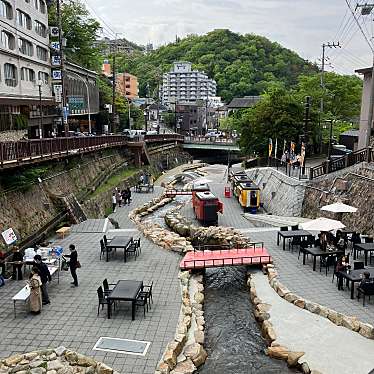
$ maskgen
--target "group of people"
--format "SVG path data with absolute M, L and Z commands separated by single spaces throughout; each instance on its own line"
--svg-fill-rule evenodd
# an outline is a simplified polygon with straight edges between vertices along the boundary
M 34 314 L 40 314 L 43 305 L 51 304 L 48 291 L 48 284 L 52 279 L 48 266 L 44 263 L 41 254 L 36 254 L 33 259 L 32 268 L 26 285 L 30 288 L 30 312 Z M 19 247 L 15 246 L 13 248 L 12 261 L 12 280 L 23 280 L 23 273 L 22 269 L 24 265 L 24 259 Z M 70 259 L 69 264 L 70 270 L 73 280 L 72 287 L 78 287 L 78 279 L 76 270 L 81 266 L 78 260 L 78 254 L 74 244 L 69 245 L 70 254 L 63 255 Z M 2 253 L 0 257 L 0 286 L 4 286 L 5 282 L 4 276 L 5 272 L 5 257 Z
M 112 198 L 112 206 L 113 212 L 115 212 L 117 207 L 121 207 L 123 204 L 123 206 L 127 204 L 129 205 L 131 201 L 131 189 L 128 187 L 122 190 L 122 191 L 117 188 L 113 191 Z
M 330 232 L 322 232 L 318 234 L 318 238 L 315 243 L 315 246 L 319 247 L 323 250 L 325 251 L 330 249 L 334 249 L 336 248 L 343 251 L 347 248 L 347 240 L 346 238 L 340 230 L 338 230 L 336 234 L 337 235 L 335 235 Z

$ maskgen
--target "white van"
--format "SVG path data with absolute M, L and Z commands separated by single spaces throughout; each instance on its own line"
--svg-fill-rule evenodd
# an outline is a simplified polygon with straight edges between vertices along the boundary
M 136 137 L 142 136 L 146 135 L 146 131 L 144 130 L 140 130 L 126 129 L 124 130 L 123 131 L 123 135 L 124 135 L 132 139 Z

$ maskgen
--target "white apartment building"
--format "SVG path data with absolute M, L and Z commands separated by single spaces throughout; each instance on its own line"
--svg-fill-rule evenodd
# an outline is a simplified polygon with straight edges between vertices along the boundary
M 204 72 L 200 72 L 196 70 L 192 70 L 192 64 L 189 62 L 175 62 L 172 71 L 163 75 L 163 81 L 161 93 L 162 101 L 164 105 L 181 102 L 189 103 L 193 103 L 199 100 L 206 100 L 212 97 L 216 97 L 217 86 L 216 82 L 208 77 Z
M 0 131 L 12 129 L 7 127 L 12 126 L 12 115 L 27 115 L 28 123 L 32 128 L 34 120 L 36 128 L 40 116 L 38 107 L 39 103 L 39 87 L 41 87 L 42 101 L 46 106 L 53 103 L 50 79 L 51 68 L 50 63 L 49 35 L 47 6 L 45 0 L 0 0 Z M 46 117 L 43 121 L 50 121 Z M 36 129 L 36 136 L 38 136 L 38 129 Z

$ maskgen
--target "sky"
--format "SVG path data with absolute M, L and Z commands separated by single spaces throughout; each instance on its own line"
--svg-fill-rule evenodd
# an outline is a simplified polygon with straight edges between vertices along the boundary
M 214 29 L 223 28 L 244 34 L 252 33 L 264 36 L 296 52 L 305 59 L 321 64 L 322 43 L 339 42 L 343 48 L 326 48 L 326 70 L 344 74 L 353 74 L 355 69 L 371 66 L 372 52 L 348 8 L 346 0 L 188 0 L 82 0 L 93 16 L 101 21 L 103 28 L 103 36 L 111 36 L 115 32 L 131 41 L 144 45 L 151 42 L 156 47 L 175 40 L 176 34 L 180 37 L 190 34 L 204 34 Z M 370 43 L 372 39 L 374 10 L 372 16 L 361 16 L 359 9 L 356 13 L 359 22 Z M 347 0 L 354 8 L 357 3 L 353 0 Z

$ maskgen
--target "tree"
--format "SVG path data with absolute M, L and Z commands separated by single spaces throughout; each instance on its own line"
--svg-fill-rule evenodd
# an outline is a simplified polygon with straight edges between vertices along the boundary
M 298 142 L 303 130 L 303 105 L 290 93 L 286 90 L 281 88 L 277 88 L 262 95 L 262 100 L 253 107 L 244 111 L 239 121 L 241 129 L 241 134 L 240 144 L 242 148 L 246 153 L 251 154 L 258 153 L 266 156 L 269 138 L 276 139 L 283 144 L 283 140 Z
M 99 70 L 102 59 L 97 48 L 93 47 L 100 29 L 100 23 L 96 20 L 90 17 L 89 12 L 81 2 L 74 0 L 69 0 L 61 4 L 62 24 L 63 36 L 66 40 L 67 44 L 64 50 L 68 59 L 89 69 Z M 56 3 L 52 2 L 49 6 L 49 25 L 58 25 L 56 10 Z

